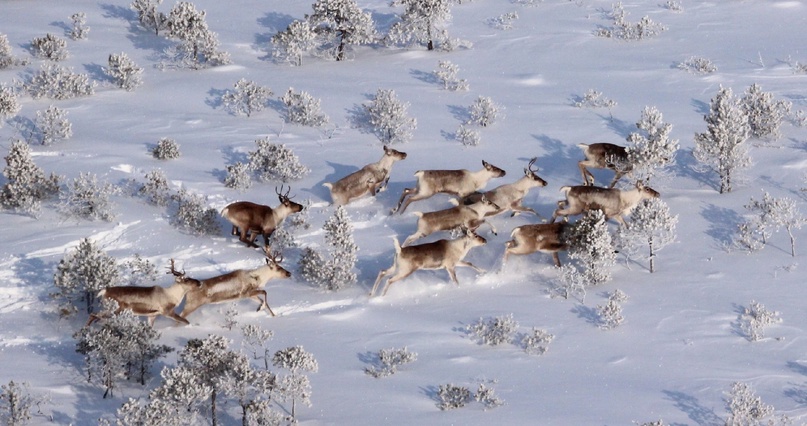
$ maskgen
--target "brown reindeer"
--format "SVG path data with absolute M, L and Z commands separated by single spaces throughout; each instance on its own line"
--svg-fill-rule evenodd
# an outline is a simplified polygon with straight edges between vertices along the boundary
M 233 224 L 232 235 L 239 235 L 239 240 L 251 247 L 259 247 L 254 242 L 258 235 L 263 236 L 265 246 L 268 246 L 268 238 L 288 215 L 302 211 L 303 206 L 292 201 L 289 196 L 290 188 L 283 195 L 281 186 L 280 192 L 276 187 L 275 189 L 281 204 L 274 208 L 246 201 L 235 202 L 228 205 L 222 210 L 221 215 Z
M 252 298 L 260 302 L 259 311 L 265 307 L 271 315 L 275 316 L 267 301 L 267 293 L 263 288 L 269 280 L 290 278 L 291 273 L 280 265 L 282 257 L 278 252 L 270 253 L 269 248 L 264 248 L 266 259 L 266 264 L 255 269 L 247 270 L 240 269 L 218 276 L 202 280 L 200 286 L 191 290 L 187 293 L 184 307 L 180 315 L 183 319 L 200 307 L 206 304 L 221 303 L 247 298 Z
M 582 149 L 586 159 L 578 162 L 579 167 L 584 181 L 583 185 L 594 185 L 594 177 L 587 167 L 594 168 L 614 170 L 615 176 L 607 188 L 613 188 L 619 179 L 632 171 L 632 166 L 628 160 L 626 148 L 621 146 L 609 143 L 596 143 L 592 144 L 577 144 Z
M 497 215 L 507 211 L 512 211 L 512 216 L 522 212 L 528 212 L 540 216 L 534 209 L 522 205 L 523 199 L 531 188 L 538 187 L 543 187 L 547 185 L 546 181 L 537 175 L 537 168 L 533 170 L 533 165 L 538 157 L 533 157 L 524 170 L 524 176 L 512 183 L 499 186 L 489 191 L 482 193 L 477 192 L 466 197 L 462 200 L 462 204 L 468 204 L 476 202 L 483 197 L 485 197 L 497 205 L 499 209 L 488 213 L 487 216 Z
M 548 253 L 552 255 L 555 266 L 560 267 L 561 265 L 558 252 L 568 250 L 569 246 L 563 235 L 569 225 L 565 222 L 556 222 L 558 223 L 538 224 L 531 224 L 515 227 L 511 233 L 511 240 L 505 243 L 506 248 L 502 261 L 502 270 L 510 254 L 514 254 L 523 255 L 537 252 Z
M 323 183 L 330 190 L 332 199 L 334 205 L 345 205 L 356 199 L 369 193 L 374 196 L 379 192 L 385 190 L 389 179 L 390 170 L 395 162 L 405 159 L 407 155 L 406 153 L 390 148 L 384 145 L 384 154 L 378 162 L 366 165 L 361 169 L 348 175 L 333 183 Z
M 458 239 L 450 240 L 443 239 L 433 242 L 405 247 L 401 247 L 397 238 L 393 238 L 396 251 L 393 264 L 390 268 L 380 271 L 370 293 L 371 298 L 374 294 L 382 279 L 395 271 L 395 275 L 389 278 L 383 288 L 382 296 L 386 294 L 391 284 L 407 277 L 417 270 L 430 269 L 446 269 L 452 282 L 459 285 L 455 270 L 456 266 L 464 266 L 472 268 L 481 274 L 485 271 L 468 262 L 462 260 L 472 248 L 486 244 L 486 240 L 470 230 L 466 230 L 464 235 Z
M 606 188 L 591 186 L 563 186 L 560 191 L 566 193 L 566 200 L 558 201 L 558 207 L 551 218 L 553 223 L 558 216 L 562 216 L 566 218 L 570 215 L 576 215 L 592 209 L 601 209 L 607 219 L 613 218 L 623 226 L 627 226 L 623 217 L 627 215 L 644 199 L 657 198 L 661 195 L 651 188 L 644 186 L 641 182 L 637 182 L 634 189 L 628 190 L 621 190 L 614 188 Z
M 417 228 L 416 232 L 407 237 L 403 245 L 407 246 L 414 241 L 438 231 L 445 231 L 460 227 L 475 230 L 485 222 L 484 217 L 490 212 L 498 210 L 499 206 L 484 197 L 478 202 L 470 205 L 462 205 L 438 211 L 425 213 L 415 212 L 418 217 Z
M 402 213 L 411 202 L 426 199 L 438 193 L 447 193 L 462 198 L 484 187 L 490 179 L 505 176 L 505 171 L 483 160 L 483 169 L 475 172 L 471 172 L 465 169 L 457 170 L 422 170 L 415 173 L 417 180 L 416 188 L 405 188 L 394 211 Z M 403 201 L 408 195 L 409 198 Z
M 162 315 L 183 324 L 189 324 L 186 320 L 174 312 L 175 307 L 179 305 L 186 293 L 202 286 L 199 280 L 186 277 L 184 270 L 178 273 L 175 269 L 174 260 L 171 259 L 170 271 L 175 277 L 174 284 L 166 288 L 158 286 L 145 287 L 131 286 L 123 286 L 109 287 L 100 291 L 98 297 L 116 301 L 119 307 L 113 312 L 100 312 L 96 314 L 90 314 L 87 326 L 98 320 L 103 319 L 127 309 L 132 311 L 136 315 L 149 317 L 149 325 L 153 326 L 157 316 Z

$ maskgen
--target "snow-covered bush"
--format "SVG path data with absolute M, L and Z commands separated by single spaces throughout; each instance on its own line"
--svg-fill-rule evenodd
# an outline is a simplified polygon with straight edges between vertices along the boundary
M 567 300 L 571 297 L 578 299 L 583 304 L 585 300 L 587 282 L 585 276 L 573 265 L 563 264 L 560 269 L 555 283 L 550 289 L 550 297 L 561 297 Z
M 247 164 L 240 162 L 236 162 L 235 164 L 226 166 L 227 174 L 224 181 L 224 185 L 229 188 L 238 190 L 239 191 L 243 191 L 251 187 L 252 183 L 249 166 Z
M 32 39 L 31 46 L 34 56 L 44 59 L 55 61 L 60 61 L 68 58 L 67 42 L 63 39 L 52 34 L 48 33 L 43 37 L 36 37 Z
M 455 385 L 450 383 L 448 384 L 440 385 L 437 392 L 438 406 L 441 410 L 449 410 L 464 407 L 467 403 L 471 401 L 472 396 L 470 391 L 467 387 Z
M 137 66 L 125 53 L 121 52 L 120 54 L 110 54 L 108 58 L 108 67 L 104 68 L 104 73 L 111 78 L 117 86 L 127 91 L 131 91 L 142 84 L 142 77 L 143 69 Z
M 301 179 L 310 173 L 310 169 L 300 163 L 299 159 L 293 151 L 284 144 L 275 144 L 270 141 L 268 137 L 256 140 L 257 150 L 248 152 L 249 164 L 249 169 L 257 173 L 259 180 L 264 181 L 278 180 L 282 182 L 287 182 Z
M 475 323 L 466 326 L 466 332 L 475 337 L 479 343 L 494 346 L 512 341 L 513 337 L 519 326 L 518 322 L 513 319 L 513 314 L 505 316 L 495 317 L 485 319 L 481 318 Z
M 59 108 L 51 104 L 45 111 L 36 111 L 36 124 L 42 138 L 42 145 L 49 145 L 57 141 L 69 139 L 72 135 L 72 125 L 67 118 L 67 111 Z
M 304 350 L 303 346 L 293 346 L 276 352 L 273 356 L 272 363 L 275 367 L 283 369 L 289 370 L 289 374 L 283 377 L 278 378 L 275 390 L 281 400 L 292 402 L 291 417 L 296 418 L 296 403 L 299 401 L 307 405 L 311 406 L 310 399 L 311 391 L 309 379 L 303 372 L 314 372 L 318 371 L 318 363 L 312 354 Z
M 171 194 L 166 175 L 161 169 L 155 169 L 145 174 L 146 181 L 138 190 L 138 195 L 142 196 L 150 204 L 158 206 L 167 206 L 171 199 Z
M 279 99 L 286 107 L 286 111 L 285 118 L 287 122 L 294 123 L 306 126 L 318 127 L 326 125 L 329 121 L 327 115 L 321 111 L 320 105 L 321 101 L 315 98 L 305 91 L 296 92 L 291 86 L 286 93 Z
M 157 144 L 152 150 L 152 157 L 162 160 L 174 159 L 179 158 L 181 154 L 179 150 L 179 146 L 174 139 L 164 137 L 159 140 Z
M 30 148 L 28 144 L 16 139 L 12 144 L 8 155 L 4 158 L 7 165 L 3 171 L 3 176 L 7 179 L 7 183 L 0 190 L 0 205 L 5 209 L 9 209 L 27 214 L 35 215 L 39 212 L 41 201 L 51 198 L 58 194 L 59 188 L 59 177 L 53 174 L 49 177 L 34 163 L 30 153 Z
M 503 117 L 500 105 L 493 102 L 492 98 L 489 97 L 479 96 L 468 109 L 469 110 L 470 118 L 466 124 L 475 124 L 484 127 L 492 124 Z
M 362 105 L 368 123 L 373 132 L 384 145 L 408 142 L 413 137 L 412 132 L 415 130 L 417 123 L 416 119 L 408 116 L 407 112 L 409 104 L 398 99 L 394 90 L 390 89 L 378 89 L 375 95 L 369 104 Z
M 795 257 L 795 238 L 793 231 L 802 227 L 807 222 L 807 218 L 801 215 L 794 200 L 787 197 L 775 198 L 765 191 L 761 200 L 753 199 L 744 207 L 754 215 L 740 225 L 737 243 L 750 251 L 755 251 L 761 249 L 774 232 L 778 231 L 781 227 L 785 228 L 790 238 L 791 250 L 791 255 Z
M 758 138 L 763 138 L 778 139 L 781 137 L 780 128 L 784 119 L 790 115 L 790 111 L 792 106 L 791 102 L 783 100 L 776 101 L 772 93 L 768 92 L 763 92 L 761 88 L 758 84 L 752 84 L 746 91 L 742 99 L 742 104 L 748 117 L 749 127 L 750 125 L 751 136 Z
M 654 107 L 644 107 L 640 121 L 635 124 L 640 132 L 633 132 L 626 138 L 629 145 L 626 149 L 627 153 L 628 163 L 632 166 L 631 173 L 634 179 L 643 181 L 646 185 L 650 185 L 650 179 L 655 176 L 656 172 L 672 163 L 675 159 L 679 146 L 678 139 L 670 139 L 672 125 L 664 122 L 662 114 Z
M 73 73 L 71 69 L 60 65 L 52 64 L 43 64 L 39 71 L 30 76 L 23 84 L 24 89 L 35 99 L 43 97 L 60 100 L 68 99 L 81 96 L 88 96 L 94 94 L 95 82 L 90 81 L 88 74 L 79 74 Z
M 676 0 L 667 0 L 665 4 L 665 8 L 671 11 L 678 13 L 683 12 L 683 7 L 680 1 Z
M 751 159 L 745 143 L 750 133 L 750 127 L 747 114 L 741 100 L 734 96 L 732 90 L 721 86 L 717 95 L 711 100 L 710 113 L 704 116 L 707 126 L 707 132 L 695 134 L 695 146 L 693 153 L 697 160 L 718 173 L 720 180 L 720 193 L 731 192 L 735 175 L 743 169 L 750 167 Z
M 140 24 L 147 30 L 155 30 L 155 35 L 159 35 L 159 31 L 166 28 L 167 22 L 167 18 L 164 13 L 156 11 L 156 8 L 161 4 L 163 0 L 133 0 L 130 6 L 130 8 L 137 12 Z
M 58 212 L 67 217 L 81 219 L 111 221 L 115 218 L 114 205 L 110 200 L 110 196 L 118 194 L 118 188 L 109 183 L 99 181 L 95 174 L 81 172 L 78 177 L 67 183 L 66 189 L 59 194 L 60 201 L 57 207 Z
M 455 139 L 459 141 L 466 146 L 478 146 L 481 140 L 481 136 L 479 130 L 477 129 L 466 127 L 466 124 L 461 124 L 458 128 L 454 136 Z
M 16 92 L 12 88 L 4 86 L 0 86 L 0 127 L 2 127 L 5 120 L 14 117 L 21 109 Z
M 445 43 L 448 37 L 445 25 L 451 18 L 451 0 L 394 0 L 389 4 L 394 7 L 401 6 L 405 8 L 400 21 L 393 24 L 388 33 L 387 40 L 391 43 L 403 44 L 407 45 L 416 43 L 426 45 L 428 50 L 434 50 L 437 45 Z
M 305 280 L 309 283 L 331 291 L 338 291 L 354 284 L 358 277 L 354 270 L 358 260 L 357 254 L 358 250 L 353 238 L 353 226 L 344 206 L 338 206 L 333 215 L 326 222 L 323 227 L 328 250 L 327 256 L 310 247 L 305 249 L 298 263 L 298 269 Z
M 25 59 L 21 59 L 16 57 L 12 54 L 11 46 L 6 35 L 1 33 L 0 34 L 0 69 L 4 69 L 9 68 L 13 66 L 23 66 L 27 65 L 29 61 Z
M 749 426 L 764 425 L 763 420 L 767 417 L 772 415 L 774 411 L 774 407 L 763 403 L 760 397 L 756 395 L 748 384 L 740 382 L 734 382 L 731 387 L 731 391 L 726 394 L 726 407 L 728 411 L 728 417 L 725 423 L 726 426 Z M 769 425 L 773 425 L 772 421 Z
M 0 385 L 0 423 L 10 426 L 21 426 L 29 423 L 31 419 L 31 410 L 35 405 L 39 414 L 42 414 L 40 406 L 50 401 L 49 397 L 30 392 L 30 385 L 26 382 L 14 382 L 12 379 L 8 384 Z
M 82 240 L 75 249 L 67 253 L 59 263 L 54 278 L 54 284 L 57 290 L 52 296 L 59 304 L 60 315 L 68 316 L 78 311 L 78 304 L 82 301 L 86 303 L 86 310 L 88 314 L 93 312 L 97 293 L 104 288 L 115 285 L 119 282 L 120 274 L 116 259 L 107 254 L 92 241 L 87 238 Z
M 316 32 L 308 20 L 295 20 L 283 31 L 281 31 L 274 35 L 271 40 L 273 45 L 272 55 L 276 60 L 288 63 L 295 66 L 302 66 L 302 55 L 314 51 L 318 45 Z
M 482 403 L 485 410 L 495 408 L 504 405 L 504 401 L 497 395 L 496 396 L 495 390 L 484 383 L 481 382 L 474 395 L 474 399 L 478 402 Z
M 523 334 L 520 339 L 520 343 L 525 352 L 532 355 L 542 355 L 546 353 L 551 342 L 554 340 L 555 336 L 547 332 L 546 330 L 533 327 L 530 333 Z
M 176 211 L 172 216 L 170 221 L 173 226 L 197 235 L 217 235 L 221 232 L 218 222 L 219 213 L 216 209 L 206 206 L 205 197 L 201 195 L 190 193 L 185 188 L 181 188 L 173 197 L 176 202 Z
M 582 275 L 582 280 L 589 286 L 594 286 L 609 281 L 611 277 L 611 269 L 616 259 L 610 233 L 609 233 L 605 216 L 600 209 L 586 211 L 582 217 L 571 226 L 567 237 L 570 247 L 568 252 L 571 259 L 575 260 L 579 267 L 579 271 Z
M 159 275 L 156 266 L 148 260 L 143 258 L 140 254 L 135 253 L 132 259 L 124 261 L 119 265 L 121 281 L 129 285 L 141 285 L 144 283 L 150 283 L 156 281 Z
M 169 61 L 176 66 L 194 69 L 223 65 L 230 63 L 230 58 L 227 52 L 219 50 L 220 43 L 217 38 L 217 34 L 209 30 L 205 17 L 206 12 L 196 10 L 195 4 L 185 1 L 179 1 L 172 9 L 167 16 L 166 20 L 167 36 L 178 40 L 178 44 L 168 48 L 166 52 Z
M 738 319 L 739 326 L 741 330 L 746 336 L 748 340 L 753 342 L 761 340 L 764 336 L 764 328 L 771 325 L 781 322 L 780 313 L 775 311 L 769 311 L 761 304 L 752 300 L 748 307 L 744 307 Z
M 417 359 L 417 353 L 408 351 L 406 347 L 401 348 L 394 348 L 382 349 L 376 354 L 377 360 L 374 366 L 364 368 L 366 373 L 376 378 L 386 377 L 394 374 L 399 366 L 413 362 Z
M 455 91 L 466 91 L 470 88 L 467 80 L 458 78 L 459 67 L 451 62 L 446 60 L 447 61 L 439 61 L 438 65 L 439 69 L 433 72 L 435 76 L 443 85 L 446 90 Z
M 622 291 L 617 289 L 613 293 L 609 295 L 607 303 L 604 305 L 597 305 L 597 311 L 599 318 L 600 328 L 606 330 L 615 328 L 624 322 L 624 318 L 622 315 L 621 303 L 627 300 L 627 296 Z
M 370 13 L 362 11 L 355 0 L 316 0 L 312 6 L 313 12 L 308 18 L 309 23 L 318 36 L 320 50 L 326 55 L 338 61 L 346 60 L 345 53 L 348 47 L 369 44 L 374 42 L 376 38 L 375 24 Z
M 608 15 L 613 21 L 613 26 L 605 28 L 599 28 L 595 34 L 601 37 L 612 38 L 629 41 L 637 40 L 641 40 L 654 37 L 667 29 L 664 25 L 655 22 L 647 16 L 644 16 L 638 23 L 634 23 L 627 21 L 627 17 L 628 13 L 625 11 L 621 1 L 613 4 L 613 9 Z
M 641 201 L 631 213 L 630 227 L 620 227 L 616 237 L 620 251 L 628 256 L 635 256 L 643 252 L 648 253 L 650 273 L 655 272 L 655 258 L 658 251 L 674 241 L 676 236 L 676 227 L 678 220 L 678 215 L 671 215 L 667 204 L 661 198 L 653 198 Z
M 502 30 L 508 30 L 513 28 L 513 24 L 519 17 L 516 11 L 506 13 L 494 18 L 490 18 L 487 22 L 491 27 Z
M 586 107 L 589 108 L 608 108 L 609 110 L 617 105 L 616 102 L 604 96 L 603 93 L 593 89 L 588 89 L 582 97 L 577 97 L 574 102 L 573 106 L 580 108 Z
M 234 89 L 222 95 L 221 100 L 225 109 L 237 115 L 245 114 L 249 118 L 253 112 L 258 112 L 263 110 L 273 93 L 269 87 L 261 86 L 254 82 L 241 78 L 234 85 Z
M 717 71 L 717 68 L 712 61 L 707 58 L 695 56 L 691 56 L 677 65 L 677 68 L 681 69 L 693 74 L 709 74 Z
M 252 353 L 253 359 L 259 360 L 261 358 L 264 362 L 264 369 L 268 370 L 271 359 L 270 354 L 270 349 L 267 343 L 275 335 L 271 330 L 267 330 L 257 325 L 252 324 L 248 324 L 241 327 L 241 334 L 243 338 L 242 345 L 247 346 Z
M 87 38 L 90 28 L 86 24 L 86 13 L 81 12 L 71 15 L 72 27 L 70 31 L 70 37 L 74 40 L 82 40 Z
M 322 252 L 311 247 L 305 247 L 302 252 L 298 260 L 297 269 L 302 279 L 306 282 L 318 287 L 323 287 L 327 286 L 329 272 L 327 268 L 328 262 Z

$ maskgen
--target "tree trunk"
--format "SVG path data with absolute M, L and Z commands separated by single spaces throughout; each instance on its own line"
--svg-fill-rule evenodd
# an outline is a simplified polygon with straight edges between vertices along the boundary
M 654 271 L 654 258 L 655 258 L 653 246 L 653 241 L 652 236 L 649 240 L 649 253 L 650 257 L 649 258 L 650 272 L 653 273 Z
M 216 406 L 216 397 L 217 393 L 215 389 L 213 389 L 211 396 L 211 415 L 212 425 L 215 426 L 217 425 Z
M 792 232 L 791 226 L 787 226 L 786 228 L 789 236 L 790 237 L 791 247 L 791 253 L 792 257 L 796 257 L 795 250 L 795 238 Z

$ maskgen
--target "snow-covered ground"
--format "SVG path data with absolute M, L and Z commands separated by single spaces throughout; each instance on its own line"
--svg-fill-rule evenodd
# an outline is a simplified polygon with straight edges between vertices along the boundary
M 348 61 L 334 62 L 304 56 L 301 68 L 272 62 L 270 36 L 311 11 L 310 1 L 194 1 L 232 59 L 232 64 L 204 70 L 157 70 L 166 39 L 140 29 L 128 1 L 11 0 L 0 3 L 0 32 L 7 35 L 17 56 L 29 57 L 30 40 L 50 32 L 69 40 L 67 66 L 100 82 L 93 96 L 60 101 L 22 97 L 20 117 L 30 120 L 52 103 L 68 111 L 74 137 L 49 146 L 32 145 L 34 160 L 43 170 L 72 178 L 89 171 L 104 181 L 121 185 L 159 167 L 174 187 L 204 195 L 209 206 L 218 209 L 237 199 L 276 205 L 275 183 L 257 183 L 242 194 L 223 185 L 227 165 L 244 159 L 259 137 L 288 145 L 313 172 L 291 185 L 296 201 L 311 199 L 311 228 L 295 235 L 301 245 L 323 246 L 322 224 L 333 214 L 327 189 L 321 186 L 381 157 L 381 145 L 374 136 L 351 126 L 352 114 L 380 89 L 393 89 L 418 122 L 412 142 L 395 146 L 409 156 L 394 166 L 387 192 L 348 205 L 359 253 L 357 286 L 329 293 L 295 279 L 270 281 L 266 288 L 276 317 L 254 311 L 254 301 L 238 302 L 239 324 L 258 324 L 274 332 L 273 348 L 301 345 L 319 362 L 319 371 L 310 374 L 312 407 L 297 407 L 301 424 L 461 424 L 622 425 L 662 420 L 667 424 L 718 425 L 728 416 L 724 401 L 733 381 L 749 383 L 763 401 L 800 423 L 807 421 L 807 313 L 802 269 L 805 229 L 796 231 L 797 257 L 791 257 L 788 236 L 780 231 L 761 252 L 726 251 L 750 199 L 769 194 L 796 199 L 802 211 L 807 130 L 787 123 L 773 148 L 749 139 L 754 164 L 730 194 L 717 194 L 718 175 L 699 171 L 692 156 L 695 132 L 705 132 L 709 102 L 721 85 L 741 94 L 753 83 L 793 104 L 793 111 L 807 110 L 807 75 L 794 73 L 792 64 L 806 62 L 807 1 L 684 1 L 679 14 L 655 2 L 623 1 L 631 22 L 647 15 L 668 28 L 656 38 L 630 42 L 594 36 L 596 29 L 612 24 L 605 16 L 613 2 L 592 0 L 547 0 L 531 6 L 507 1 L 477 0 L 453 6 L 448 35 L 472 42 L 474 47 L 448 52 L 375 46 L 350 49 Z M 646 105 L 659 108 L 681 146 L 669 177 L 654 185 L 679 220 L 676 242 L 659 253 L 655 273 L 650 274 L 645 261 L 616 263 L 611 282 L 590 289 L 584 303 L 548 297 L 548 287 L 558 274 L 548 255 L 513 256 L 503 272 L 496 272 L 512 227 L 537 221 L 530 215 L 492 218 L 500 234 L 483 233 L 489 244 L 471 251 L 468 260 L 490 272 L 480 275 L 460 267 L 458 288 L 449 282 L 445 271 L 422 271 L 393 286 L 385 297 L 366 297 L 378 272 L 393 262 L 392 235 L 401 240 L 415 230 L 415 212 L 449 207 L 446 195 L 415 203 L 402 215 L 388 215 L 403 189 L 414 184 L 413 172 L 423 169 L 478 169 L 483 159 L 508 171 L 489 187 L 516 180 L 532 156 L 548 186 L 532 190 L 523 202 L 548 218 L 560 197 L 560 186 L 580 184 L 578 143 L 609 142 L 624 145 Z M 3 212 L 0 249 L 0 383 L 23 381 L 52 400 L 34 423 L 88 425 L 113 413 L 129 397 L 144 397 L 159 381 L 158 367 L 146 387 L 127 382 L 114 398 L 102 399 L 103 388 L 86 382 L 72 335 L 87 318 L 59 319 L 50 296 L 56 264 L 85 237 L 122 262 L 138 254 L 162 268 L 174 257 L 190 276 L 202 278 L 263 263 L 262 253 L 237 242 L 222 218 L 220 236 L 192 236 L 171 226 L 165 210 L 128 196 L 115 196 L 117 217 L 110 223 L 62 218 L 48 202 L 39 218 Z M 319 98 L 332 123 L 319 129 L 284 123 L 280 110 L 271 107 L 250 117 L 228 114 L 218 98 L 242 77 L 272 88 L 277 98 L 291 86 Z M 556 336 L 545 356 L 528 355 L 516 345 L 481 346 L 463 330 L 478 319 L 512 315 L 524 333 L 537 326 Z M 184 327 L 162 317 L 155 322 L 163 343 L 180 350 L 188 339 L 223 334 L 239 348 L 240 333 L 222 328 L 225 305 L 201 307 Z M 504 108 L 505 118 L 481 130 L 481 145 L 467 148 L 452 138 L 468 106 L 479 96 L 488 96 Z M 481 381 L 492 386 L 505 405 L 485 412 L 479 403 L 444 412 L 436 407 L 435 392 L 449 382 L 475 389 Z M 130 93 L 111 86 L 101 71 L 111 53 L 124 52 L 145 69 L 142 86 Z M 753 299 L 780 313 L 782 323 L 768 328 L 763 340 L 751 343 L 737 326 L 738 315 Z M 419 357 L 391 377 L 376 379 L 364 373 L 369 353 L 404 345 Z M 624 324 L 612 330 L 599 329 L 595 311 L 616 288 L 630 296 L 623 306 Z M 456 64 L 471 88 L 464 92 L 445 91 L 432 75 L 442 59 Z M 383 0 L 360 1 L 384 33 L 402 10 Z M 154 159 L 149 151 L 162 136 L 177 140 L 183 156 L 166 162 Z M 592 88 L 618 103 L 612 109 L 575 108 L 574 101 Z M 676 68 L 691 55 L 711 59 L 719 71 L 698 76 Z M 84 12 L 91 30 L 87 40 L 69 41 L 70 14 Z M 32 58 L 31 66 L 0 70 L 0 84 L 9 85 L 40 66 L 41 60 Z M 519 16 L 510 30 L 495 29 L 487 21 L 514 10 Z M 8 121 L 0 130 L 4 156 L 17 132 Z M 238 424 L 238 407 L 231 404 L 220 418 L 224 424 Z M 293 271 L 301 249 L 286 251 L 284 265 Z M 594 171 L 599 182 L 608 182 L 610 171 Z M 165 365 L 175 365 L 176 352 L 163 360 Z

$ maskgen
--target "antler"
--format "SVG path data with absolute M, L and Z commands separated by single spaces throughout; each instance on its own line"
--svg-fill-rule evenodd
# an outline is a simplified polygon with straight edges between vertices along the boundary
M 178 277 L 185 277 L 185 272 L 183 268 L 182 272 L 177 272 L 175 268 L 175 261 L 172 257 L 172 259 L 170 259 L 170 265 L 169 272 L 166 272 L 167 274 L 170 273 Z
M 533 167 L 532 167 L 537 160 L 537 157 L 533 157 L 528 164 L 527 168 L 524 169 L 525 173 L 529 172 L 534 173 L 538 171 L 538 169 L 537 168 L 533 170 Z
M 285 194 L 281 193 L 283 192 L 284 185 L 281 185 L 281 187 L 279 191 L 278 191 L 277 187 L 275 187 L 276 193 L 282 201 L 284 199 L 289 199 L 294 198 L 288 196 L 290 192 L 291 188 L 289 185 L 289 187 Z
M 272 251 L 270 246 L 265 246 L 263 249 L 268 262 L 270 261 L 275 264 L 279 264 L 283 261 L 283 257 L 281 252 L 279 251 Z

